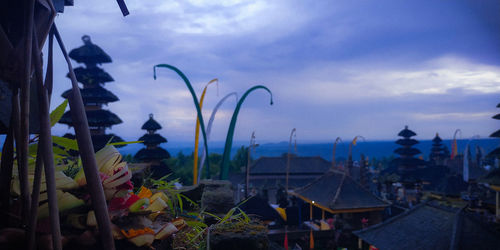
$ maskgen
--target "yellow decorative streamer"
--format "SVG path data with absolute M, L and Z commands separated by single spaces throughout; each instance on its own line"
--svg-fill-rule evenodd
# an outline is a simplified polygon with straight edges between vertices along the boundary
M 194 155 L 193 168 L 193 185 L 197 185 L 198 170 L 197 165 L 198 167 L 198 154 L 199 136 L 200 120 L 197 118 L 196 122 L 195 135 Z M 218 85 L 218 79 L 216 78 L 208 82 L 204 88 L 202 94 L 200 98 L 200 109 L 202 109 L 203 103 L 207 88 L 211 83 L 216 82 L 217 82 Z

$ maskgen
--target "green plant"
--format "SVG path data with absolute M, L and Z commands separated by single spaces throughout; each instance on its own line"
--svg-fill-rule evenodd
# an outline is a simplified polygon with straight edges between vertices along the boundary
M 186 201 L 194 207 L 199 207 L 197 203 L 193 201 L 186 196 L 180 193 L 180 190 L 175 189 L 175 183 L 180 181 L 178 178 L 173 180 L 168 181 L 167 179 L 171 174 L 163 176 L 161 179 L 156 180 L 149 178 L 148 182 L 152 183 L 150 187 L 163 192 L 167 195 L 169 199 L 168 198 L 167 204 L 171 212 L 174 216 L 178 216 L 184 212 L 184 201 Z

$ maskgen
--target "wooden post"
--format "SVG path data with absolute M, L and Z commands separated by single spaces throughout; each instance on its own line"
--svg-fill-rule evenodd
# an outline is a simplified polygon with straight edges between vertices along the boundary
M 38 47 L 38 43 L 34 28 L 33 31 L 34 35 L 33 44 L 33 59 L 35 66 L 35 77 L 38 89 L 38 101 L 40 125 L 40 137 L 39 146 L 42 157 L 44 167 L 47 190 L 48 198 L 50 222 L 53 246 L 53 249 L 61 250 L 62 248 L 59 213 L 59 209 L 57 203 L 58 197 L 57 197 L 55 177 L 55 170 L 52 146 L 51 128 L 49 110 L 49 103 L 47 91 L 43 85 L 43 74 L 41 56 L 41 52 Z
M 16 138 L 17 156 L 21 194 L 22 208 L 22 216 L 23 224 L 27 226 L 29 217 L 30 201 L 28 179 L 28 154 L 29 132 L 29 116 L 31 69 L 32 65 L 31 61 L 32 50 L 34 10 L 35 0 L 28 0 L 27 3 L 24 20 L 25 23 L 23 28 L 24 38 L 24 73 L 22 81 L 20 84 L 20 131 L 20 135 Z
M 37 150 L 37 155 L 35 165 L 35 170 L 32 190 L 30 216 L 28 225 L 27 229 L 28 233 L 28 250 L 34 250 L 36 245 L 36 234 L 37 220 L 38 210 L 39 196 L 41 184 L 41 179 L 43 167 L 43 161 L 41 157 L 42 154 L 40 145 Z M 53 34 L 52 29 L 49 35 L 49 40 L 47 69 L 45 81 L 44 86 L 47 91 L 48 97 L 49 107 L 52 92 L 53 80 Z
M 296 128 L 293 128 L 290 135 L 289 143 L 289 147 L 287 156 L 287 160 L 286 177 L 286 185 L 285 189 L 287 194 L 288 194 L 289 184 L 289 174 L 290 170 L 291 152 L 292 138 L 293 136 L 296 132 Z
M 68 97 L 71 115 L 77 141 L 84 171 L 92 203 L 95 213 L 101 238 L 102 245 L 101 249 L 113 250 L 115 249 L 113 237 L 104 193 L 97 166 L 87 118 L 84 107 L 82 98 L 72 66 L 68 55 L 61 37 L 57 29 L 55 24 L 52 25 L 53 31 L 68 66 L 70 77 L 72 84 L 72 91 Z
M 499 221 L 500 219 L 500 207 L 498 206 L 500 206 L 499 202 L 500 204 L 500 192 L 498 191 L 496 191 L 496 220 Z
M 39 144 L 37 151 L 37 155 L 36 159 L 32 193 L 31 196 L 31 204 L 30 215 L 28 224 L 27 229 L 27 238 L 28 250 L 34 250 L 36 245 L 36 235 L 37 219 L 38 211 L 39 195 L 41 187 L 41 182 L 43 163 L 42 156 L 41 147 Z
M 14 161 L 13 155 L 14 151 L 13 146 L 14 148 L 13 141 L 13 132 L 12 119 L 11 121 L 10 127 L 3 145 L 1 158 L 0 187 L 1 196 L 0 200 L 1 206 L 1 211 L 6 213 L 9 211 L 10 193 L 10 187 L 12 175 L 13 165 L 13 159 Z M 0 225 L 7 226 L 8 220 L 4 219 L 0 221 Z
M 255 144 L 255 131 L 253 131 L 251 137 L 250 144 L 248 148 L 247 157 L 246 175 L 245 184 L 245 198 L 248 198 L 249 196 L 249 190 L 250 172 L 250 168 L 251 160 L 250 162 L 251 156 L 251 151 Z

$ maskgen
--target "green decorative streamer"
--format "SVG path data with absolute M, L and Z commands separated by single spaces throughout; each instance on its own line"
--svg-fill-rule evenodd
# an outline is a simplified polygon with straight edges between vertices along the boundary
M 183 79 L 191 94 L 197 111 L 197 115 L 200 122 L 202 134 L 203 135 L 205 150 L 206 155 L 209 155 L 208 150 L 207 139 L 205 129 L 205 125 L 198 100 L 190 82 L 188 79 L 180 70 L 173 66 L 166 64 L 158 64 L 153 67 L 154 71 L 154 78 L 156 81 L 156 68 L 159 67 L 170 69 L 174 71 Z M 208 174 L 207 178 L 210 178 L 210 168 L 209 161 L 206 161 L 206 165 Z
M 261 85 L 257 85 L 247 90 L 237 104 L 232 116 L 226 139 L 221 167 L 220 179 L 225 181 L 228 177 L 231 150 L 236 122 L 239 111 L 242 104 L 248 95 L 248 94 L 257 89 L 263 89 L 267 91 L 271 96 L 270 105 L 274 105 L 273 104 L 272 92 L 266 87 Z

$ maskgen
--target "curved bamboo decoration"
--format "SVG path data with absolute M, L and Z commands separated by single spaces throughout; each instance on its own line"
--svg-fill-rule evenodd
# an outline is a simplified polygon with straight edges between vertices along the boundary
M 360 138 L 364 141 L 365 141 L 365 138 L 363 136 L 357 135 L 359 136 L 355 136 L 353 140 L 351 142 L 349 146 L 348 161 L 347 165 L 347 169 L 344 170 L 346 173 L 349 172 L 352 166 L 353 161 L 352 158 L 352 148 L 355 144 L 356 146 L 357 139 Z M 349 173 L 348 173 L 349 175 L 351 174 Z
M 199 137 L 199 133 L 200 121 L 197 117 L 196 121 L 195 136 L 194 154 L 193 165 L 193 185 L 196 185 L 198 181 L 197 177 L 198 175 L 198 155 Z M 205 86 L 202 92 L 200 99 L 200 109 L 204 108 L 203 107 L 204 98 L 208 87 L 211 83 L 216 82 L 218 83 L 218 79 L 216 78 L 208 82 Z
M 180 70 L 173 66 L 166 64 L 158 64 L 153 67 L 154 73 L 154 78 L 156 81 L 156 69 L 157 67 L 161 67 L 173 70 L 175 72 L 182 78 L 189 90 L 192 96 L 197 112 L 197 116 L 200 122 L 201 128 L 202 133 L 204 140 L 205 151 L 206 155 L 210 155 L 208 153 L 207 139 L 206 134 L 205 127 L 202 114 L 201 111 L 200 105 L 190 82 L 188 79 Z M 208 169 L 208 176 L 206 177 L 210 178 L 210 171 L 209 173 L 210 168 L 209 161 L 206 161 L 207 171 Z
M 363 136 L 357 135 L 359 136 L 355 136 L 353 140 L 351 142 L 349 146 L 349 152 L 348 156 L 351 160 L 352 158 L 352 149 L 353 145 L 356 145 L 357 139 L 360 138 L 364 141 L 365 141 L 365 138 Z
M 290 134 L 289 143 L 289 147 L 287 156 L 287 160 L 286 177 L 286 184 L 285 189 L 288 194 L 289 184 L 289 176 L 290 168 L 291 154 L 292 138 L 295 134 L 295 139 L 296 137 L 296 128 L 293 128 Z M 295 142 L 295 149 L 296 147 L 296 140 Z
M 236 99 L 236 102 L 238 102 L 238 96 L 236 92 L 232 92 L 227 95 L 220 100 L 216 105 L 213 110 L 207 125 L 207 138 L 209 141 L 211 132 L 213 122 L 216 114 L 221 105 L 225 102 L 225 100 L 234 95 Z M 203 167 L 205 161 L 207 156 L 205 152 L 205 145 L 202 151 L 202 155 L 199 166 L 198 180 L 198 184 L 201 179 Z
M 336 158 L 336 149 L 338 142 L 342 142 L 341 138 L 339 137 L 337 137 L 334 143 L 332 154 L 332 164 L 331 169 L 335 169 L 336 161 L 335 156 Z
M 247 90 L 239 101 L 233 113 L 230 125 L 228 131 L 226 139 L 221 167 L 220 179 L 224 180 L 228 178 L 229 167 L 230 155 L 232 144 L 237 117 L 242 104 L 248 95 L 253 91 L 259 89 L 263 89 L 267 91 L 270 95 L 270 105 L 273 105 L 272 92 L 266 87 L 261 85 L 257 85 Z
M 456 129 L 454 133 L 454 134 L 451 146 L 451 150 L 450 159 L 454 159 L 457 156 L 458 152 L 457 142 L 456 137 L 459 132 L 461 138 L 462 133 L 460 129 Z

